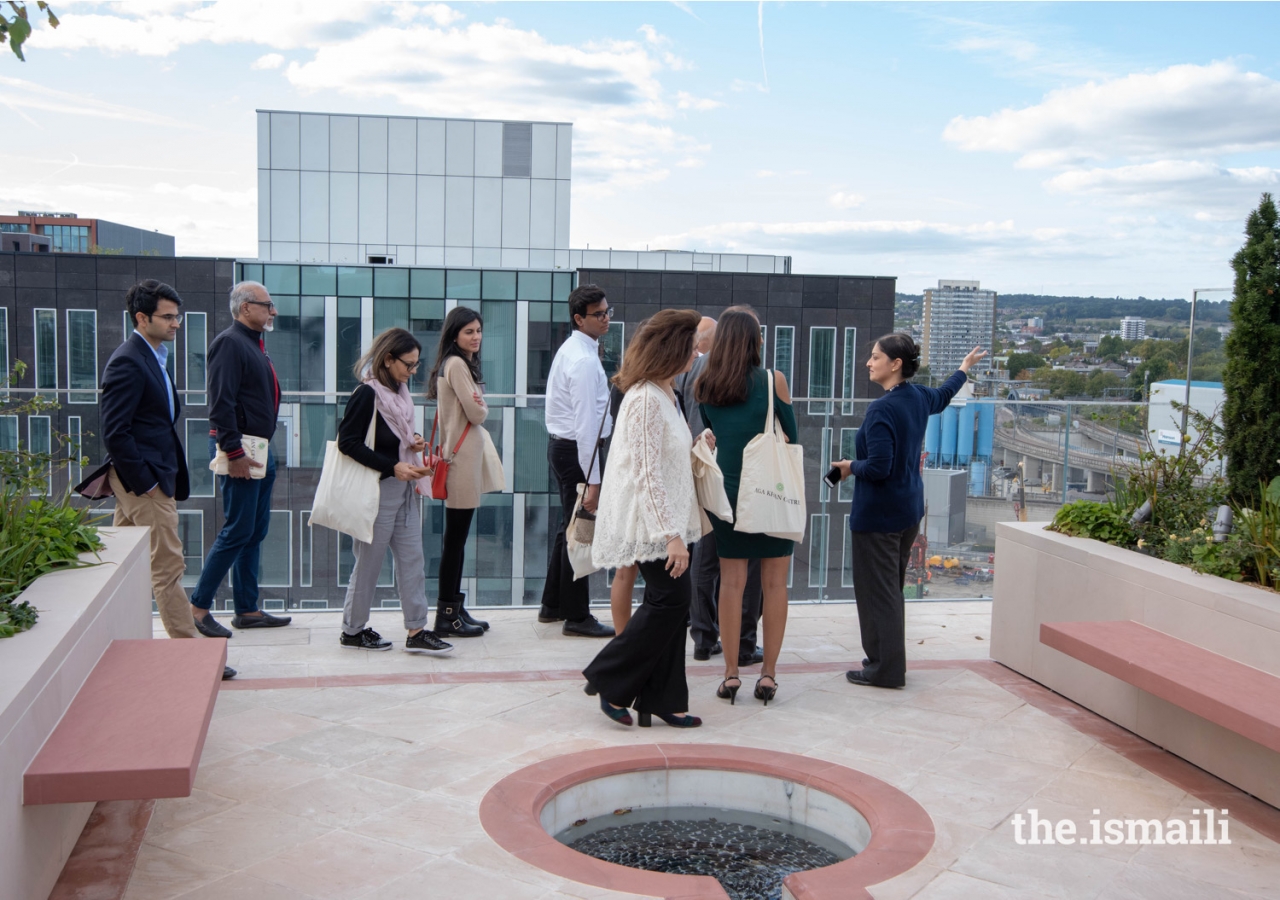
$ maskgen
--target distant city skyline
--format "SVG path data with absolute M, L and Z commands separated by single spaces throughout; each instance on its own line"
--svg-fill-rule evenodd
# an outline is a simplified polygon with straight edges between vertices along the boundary
M 1272 37 L 1280 28 L 1275 4 L 558 4 L 234 4 L 132 5 L 76 3 L 58 8 L 62 27 L 37 26 L 22 64 L 7 54 L 0 66 L 0 161 L 11 175 L 0 188 L 0 210 L 65 209 L 175 235 L 182 254 L 253 256 L 256 248 L 255 108 L 573 122 L 573 247 L 790 254 L 795 272 L 897 276 L 900 291 L 918 294 L 944 276 L 982 281 L 1003 294 L 1188 298 L 1192 288 L 1228 286 L 1245 219 L 1262 192 L 1280 187 L 1280 62 Z

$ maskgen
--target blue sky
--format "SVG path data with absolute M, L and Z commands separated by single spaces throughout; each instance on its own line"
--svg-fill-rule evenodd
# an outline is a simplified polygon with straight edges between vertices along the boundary
M 32 36 L 26 64 L 0 57 L 0 209 L 61 208 L 175 233 L 180 254 L 252 255 L 256 239 L 255 108 L 572 121 L 575 125 L 572 244 L 578 246 L 790 253 L 796 272 L 896 275 L 900 290 L 916 292 L 942 278 L 972 278 L 1003 292 L 1187 297 L 1192 288 L 1227 286 L 1245 218 L 1263 192 L 1280 186 L 1280 9 L 1276 4 L 470 3 L 58 3 L 63 27 Z

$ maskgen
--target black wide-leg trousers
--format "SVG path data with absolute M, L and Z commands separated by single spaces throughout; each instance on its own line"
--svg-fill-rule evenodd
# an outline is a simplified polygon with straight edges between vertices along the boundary
M 606 700 L 614 705 L 656 714 L 670 714 L 688 711 L 688 690 L 685 668 L 685 635 L 693 583 L 687 570 L 677 579 L 666 570 L 666 558 L 638 564 L 645 583 L 643 600 L 624 630 L 606 645 L 584 671 L 584 675 Z
M 906 662 L 905 641 L 905 615 L 903 591 L 910 553 L 919 529 L 918 525 L 899 532 L 851 532 L 851 545 L 854 588 L 864 655 L 868 661 L 863 667 L 864 674 L 873 684 L 889 687 L 902 687 L 905 683 Z
M 588 578 L 575 579 L 568 553 L 566 531 L 577 500 L 577 485 L 586 481 L 579 462 L 576 442 L 551 437 L 548 446 L 548 457 L 551 474 L 561 497 L 561 520 L 552 542 L 551 552 L 541 605 L 544 611 L 554 613 L 571 622 L 583 621 L 589 614 L 590 602 Z

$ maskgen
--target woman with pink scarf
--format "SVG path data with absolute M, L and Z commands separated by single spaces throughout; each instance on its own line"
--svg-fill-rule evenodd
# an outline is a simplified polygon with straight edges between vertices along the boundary
M 377 336 L 369 350 L 355 365 L 355 376 L 363 382 L 352 392 L 338 431 L 338 449 L 358 463 L 380 472 L 380 503 L 370 544 L 353 540 L 355 562 L 345 597 L 341 647 L 369 650 L 389 650 L 392 644 L 367 625 L 378 578 L 388 547 L 394 558 L 402 612 L 408 633 L 404 649 L 411 653 L 442 654 L 453 648 L 426 627 L 430 612 L 426 596 L 420 505 L 422 494 L 429 494 L 429 472 L 422 464 L 426 441 L 415 430 L 415 410 L 406 384 L 418 368 L 421 346 L 409 331 L 394 327 Z M 365 444 L 371 420 L 376 416 L 373 448 Z

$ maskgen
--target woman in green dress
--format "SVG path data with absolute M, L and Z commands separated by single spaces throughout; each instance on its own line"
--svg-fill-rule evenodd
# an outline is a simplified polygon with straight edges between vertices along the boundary
M 761 364 L 761 340 L 759 320 L 748 306 L 729 307 L 718 324 L 716 340 L 705 367 L 694 388 L 704 422 L 715 435 L 718 459 L 729 501 L 736 509 L 744 449 L 751 439 L 764 432 L 771 386 L 775 396 L 775 415 L 790 442 L 797 441 L 797 427 L 786 378 L 780 373 L 773 373 L 773 386 Z M 709 514 L 720 558 L 719 625 L 726 669 L 716 696 L 734 702 L 741 683 L 738 672 L 738 651 L 743 596 L 749 559 L 760 559 L 763 594 L 763 665 L 753 695 L 766 703 L 777 694 L 776 665 L 782 643 L 788 611 L 787 577 L 795 542 L 762 534 L 734 531 L 734 525 Z

